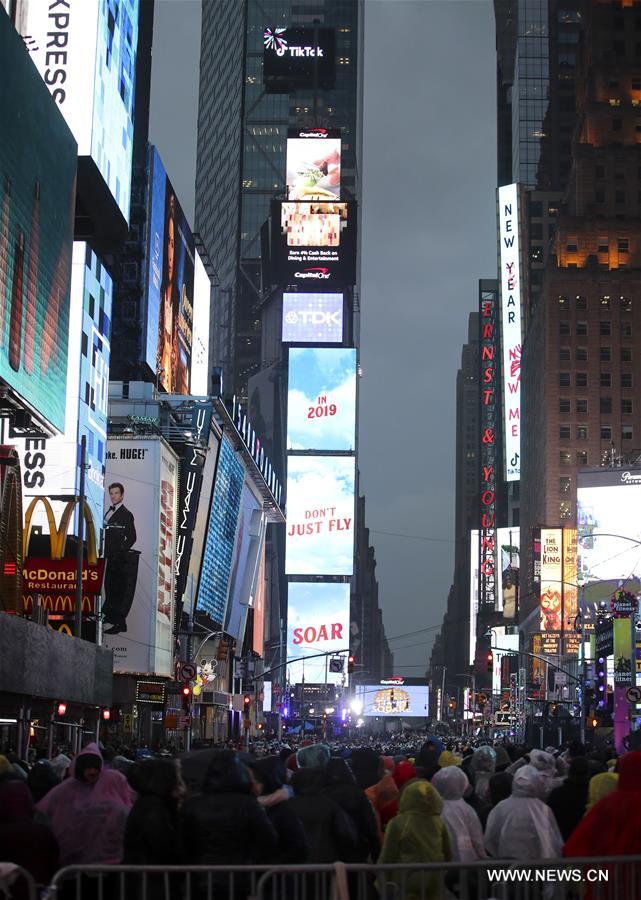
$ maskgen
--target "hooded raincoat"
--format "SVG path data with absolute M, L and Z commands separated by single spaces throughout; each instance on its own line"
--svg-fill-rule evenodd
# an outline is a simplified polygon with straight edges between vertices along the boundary
M 546 784 L 540 772 L 530 764 L 520 768 L 514 776 L 511 796 L 499 803 L 489 814 L 485 834 L 485 845 L 491 857 L 522 860 L 560 857 L 563 841 L 553 813 L 543 800 Z
M 483 839 L 483 832 L 477 812 L 463 799 L 466 792 L 471 790 L 467 776 L 457 766 L 450 766 L 442 769 L 433 776 L 432 783 L 443 799 L 443 809 L 442 816 L 448 828 L 451 837 L 454 859 L 463 862 L 475 861 L 486 857 Z
M 482 803 L 490 803 L 489 786 L 489 779 L 494 774 L 495 768 L 496 754 L 493 748 L 489 746 L 480 746 L 474 753 L 471 763 L 471 769 L 473 776 L 473 782 L 475 797 Z
M 37 809 L 47 817 L 60 848 L 60 865 L 91 863 L 119 864 L 122 857 L 122 845 L 126 819 L 133 802 L 133 794 L 124 776 L 118 772 L 102 768 L 96 784 L 89 784 L 80 777 L 82 768 L 77 765 L 83 756 L 93 755 L 103 759 L 97 744 L 91 743 L 82 750 L 75 759 L 71 776 L 48 792 L 37 805 Z
M 398 815 L 388 823 L 382 851 L 378 861 L 380 865 L 391 864 L 412 864 L 445 862 L 452 859 L 452 849 L 448 831 L 442 817 L 443 801 L 435 788 L 426 780 L 417 780 L 407 785 L 400 797 Z M 403 897 L 407 900 L 438 900 L 441 896 L 441 879 L 438 874 L 414 872 L 408 875 L 401 873 L 386 873 L 381 876 L 386 882 L 395 884 L 399 898 L 401 889 L 405 887 Z
M 609 794 L 616 790 L 618 783 L 618 774 L 611 772 L 596 774 L 590 779 L 588 789 L 588 799 L 585 812 L 587 813 L 602 799 Z

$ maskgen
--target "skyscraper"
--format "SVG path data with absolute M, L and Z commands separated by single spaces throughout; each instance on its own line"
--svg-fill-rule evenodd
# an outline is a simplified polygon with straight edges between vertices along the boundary
M 341 129 L 342 143 L 341 184 L 347 198 L 358 198 L 360 161 L 360 106 L 362 71 L 362 2 L 351 0 L 239 0 L 233 3 L 203 3 L 196 187 L 196 230 L 217 272 L 210 347 L 211 363 L 223 367 L 227 393 L 245 394 L 249 378 L 274 359 L 274 350 L 262 348 L 262 307 L 271 285 L 262 277 L 261 258 L 266 265 L 267 243 L 260 232 L 269 216 L 272 198 L 284 195 L 286 138 L 288 127 Z M 336 75 L 334 88 L 297 87 L 288 93 L 267 93 L 263 79 L 264 34 L 267 27 L 329 27 L 335 29 Z

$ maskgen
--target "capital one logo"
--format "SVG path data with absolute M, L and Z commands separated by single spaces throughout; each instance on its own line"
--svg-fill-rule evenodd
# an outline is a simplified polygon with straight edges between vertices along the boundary
M 330 278 L 330 272 L 328 268 L 324 267 L 314 267 L 312 268 L 307 268 L 300 272 L 295 272 L 295 278 L 302 279 L 325 280 Z
M 291 310 L 286 313 L 285 318 L 286 325 L 295 326 L 299 325 L 304 326 L 325 326 L 329 328 L 341 326 L 341 313 L 337 310 L 333 312 L 326 312 L 315 310 L 309 310 L 297 311 Z

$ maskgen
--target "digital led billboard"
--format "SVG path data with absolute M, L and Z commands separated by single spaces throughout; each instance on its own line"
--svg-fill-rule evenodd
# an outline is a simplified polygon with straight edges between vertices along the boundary
M 352 205 L 345 202 L 283 202 L 275 201 L 272 208 L 272 268 L 275 281 L 283 283 L 303 283 L 311 287 L 323 287 L 355 283 L 355 211 Z
M 208 614 L 216 623 L 223 624 L 225 615 L 233 556 L 244 481 L 244 467 L 227 438 L 223 436 L 220 445 L 206 538 L 202 555 L 202 564 L 195 608 Z
M 258 575 L 254 592 L 251 603 L 253 610 L 253 624 L 252 649 L 258 656 L 263 657 L 264 653 L 265 624 L 266 572 L 266 550 L 264 541 L 260 554 Z M 264 703 L 264 708 L 268 709 L 272 708 L 270 703 L 267 707 Z M 270 682 L 265 682 L 268 684 L 272 687 Z
M 16 25 L 33 60 L 76 138 L 79 155 L 92 157 L 125 218 L 129 222 L 132 158 L 136 55 L 137 51 L 139 0 L 68 0 L 56 3 L 46 3 L 39 0 L 22 0 L 17 6 Z
M 468 645 L 469 655 L 468 659 L 469 665 L 474 665 L 476 654 L 477 621 L 479 609 L 479 594 L 480 582 L 479 559 L 479 533 L 477 529 L 470 532 L 470 574 L 469 597 L 469 643 Z
M 0 379 L 19 402 L 55 429 L 62 430 L 65 424 L 68 340 L 76 162 L 76 143 L 37 72 L 31 64 L 24 46 L 7 16 L 0 16 L 0 58 L 3 62 L 3 83 L 0 98 L 0 119 L 2 126 L 0 145 L 0 371 Z
M 513 620 L 516 616 L 518 607 L 520 562 L 520 528 L 498 528 L 496 534 L 496 551 L 497 593 L 498 609 L 502 612 L 504 620 Z
M 355 448 L 356 385 L 356 350 L 351 348 L 290 348 L 289 355 L 288 406 L 287 419 L 287 450 L 299 450 L 348 451 Z
M 150 147 L 148 254 L 146 336 L 146 361 L 156 377 L 158 385 L 169 393 L 186 394 L 190 393 L 190 374 L 192 359 L 195 245 L 194 238 L 156 148 Z
M 204 396 L 209 394 L 208 376 L 209 368 L 209 332 L 211 284 L 200 255 L 195 250 L 194 281 L 193 325 L 191 364 L 190 393 L 194 396 Z
M 521 389 L 521 363 L 522 331 L 521 326 L 522 288 L 520 252 L 518 184 L 511 184 L 498 188 L 499 234 L 500 252 L 501 324 L 504 440 L 506 481 L 515 481 L 520 479 Z
M 178 460 L 172 449 L 160 438 L 109 438 L 107 452 L 104 553 L 106 560 L 103 612 L 105 646 L 114 651 L 114 672 L 145 673 L 169 676 L 172 670 L 173 635 L 173 612 Z
M 304 681 L 308 683 L 341 683 L 347 678 L 346 665 L 342 673 L 333 673 L 329 671 L 328 657 L 302 660 L 302 657 L 325 653 L 335 653 L 349 651 L 350 583 L 310 583 L 290 582 L 288 587 L 287 648 L 287 670 L 289 682 L 293 684 Z
M 357 685 L 355 689 L 355 700 L 362 705 L 362 711 L 360 715 L 364 717 L 427 717 L 429 713 L 429 690 L 427 684 L 408 684 L 403 678 L 397 679 L 385 679 L 377 684 L 365 684 Z
M 285 292 L 283 296 L 282 339 L 283 343 L 341 343 L 343 339 L 343 293 L 293 293 Z
M 269 93 L 286 93 L 299 88 L 312 88 L 316 85 L 322 89 L 332 89 L 335 83 L 335 31 L 329 28 L 266 26 L 264 30 L 263 79 L 265 90 Z
M 300 129 L 289 129 L 287 143 L 286 173 L 287 195 L 288 200 L 313 201 L 332 201 L 340 199 L 341 147 L 340 131 L 322 128 Z
M 229 583 L 229 594 L 224 624 L 224 631 L 240 642 L 243 638 L 247 613 L 256 587 L 259 571 L 261 553 L 264 541 L 265 523 L 261 504 L 246 483 L 243 489 Z
M 562 529 L 558 528 L 550 529 L 541 528 L 541 573 L 540 596 L 540 627 L 542 632 L 560 632 L 562 627 L 562 589 L 563 575 L 562 564 L 563 560 L 562 551 Z
M 286 575 L 351 575 L 353 571 L 355 465 L 354 457 L 304 456 L 289 456 L 288 461 L 287 495 Z

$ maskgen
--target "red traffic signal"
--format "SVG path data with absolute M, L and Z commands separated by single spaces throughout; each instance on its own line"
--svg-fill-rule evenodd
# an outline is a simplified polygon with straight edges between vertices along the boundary
M 488 652 L 486 657 L 487 661 L 487 672 L 492 674 L 493 670 L 493 654 L 492 652 Z
M 182 689 L 182 701 L 183 711 L 188 713 L 190 712 L 191 700 L 192 689 L 189 685 L 185 685 Z
M 66 703 L 62 702 L 61 701 L 58 705 L 57 710 L 58 715 L 61 716 L 65 715 L 67 708 L 67 707 Z
M 355 667 L 355 658 L 353 655 L 349 655 L 348 658 L 347 670 L 349 674 L 353 674 Z
M 102 717 L 104 721 L 109 721 L 111 717 L 111 713 L 110 709 L 106 708 L 102 710 Z

